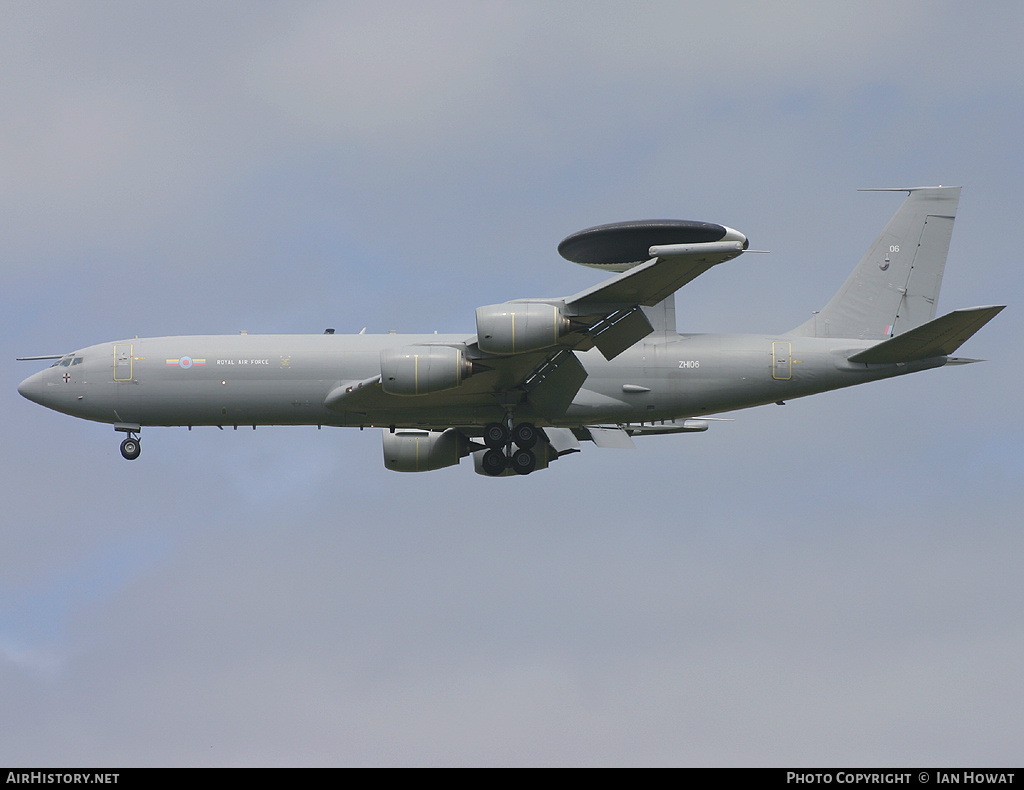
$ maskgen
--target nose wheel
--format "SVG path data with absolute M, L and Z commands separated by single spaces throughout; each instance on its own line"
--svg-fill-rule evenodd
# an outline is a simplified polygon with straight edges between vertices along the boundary
M 129 435 L 129 437 L 123 440 L 120 446 L 120 451 L 123 457 L 127 460 L 134 460 L 138 458 L 141 452 L 140 440 L 136 437 Z
M 516 474 L 527 475 L 536 469 L 536 456 L 532 449 L 537 443 L 540 437 L 540 431 L 532 423 L 521 423 L 513 425 L 510 414 L 506 424 L 496 422 L 487 424 L 483 431 L 483 440 L 488 449 L 483 458 L 483 470 L 491 476 L 498 476 L 510 467 Z

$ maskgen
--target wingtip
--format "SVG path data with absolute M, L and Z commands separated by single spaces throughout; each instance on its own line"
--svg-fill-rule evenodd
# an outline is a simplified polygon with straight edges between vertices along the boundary
M 900 187 L 870 188 L 858 188 L 858 192 L 904 192 L 911 193 L 917 191 L 941 189 L 959 189 L 963 188 L 959 186 L 943 185 L 939 184 L 934 186 Z
M 984 359 L 967 358 L 959 357 L 948 357 L 945 365 L 962 365 L 989 361 Z

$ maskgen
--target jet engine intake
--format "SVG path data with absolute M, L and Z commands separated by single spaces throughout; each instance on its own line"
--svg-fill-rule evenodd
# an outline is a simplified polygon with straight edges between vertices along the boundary
M 472 363 L 467 360 L 462 349 L 448 346 L 408 346 L 384 349 L 380 352 L 381 386 L 384 391 L 392 395 L 413 396 L 437 392 L 457 387 L 472 374 Z
M 387 429 L 383 430 L 383 451 L 385 467 L 393 471 L 406 472 L 416 472 L 429 471 L 457 465 L 461 458 L 469 454 L 469 441 L 458 429 L 450 428 L 442 432 L 428 431 L 399 431 L 392 433 Z
M 555 305 L 539 302 L 510 302 L 501 304 L 484 306 L 476 309 L 477 339 L 478 347 L 484 352 L 494 354 L 517 354 L 555 346 L 561 337 L 569 331 L 569 319 L 563 315 Z

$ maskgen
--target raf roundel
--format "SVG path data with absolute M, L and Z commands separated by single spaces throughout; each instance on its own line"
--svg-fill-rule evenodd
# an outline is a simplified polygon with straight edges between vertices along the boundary
M 176 367 L 187 370 L 194 366 L 203 366 L 207 363 L 205 359 L 194 359 L 187 356 L 183 356 L 178 358 L 170 358 L 166 360 L 167 366 Z

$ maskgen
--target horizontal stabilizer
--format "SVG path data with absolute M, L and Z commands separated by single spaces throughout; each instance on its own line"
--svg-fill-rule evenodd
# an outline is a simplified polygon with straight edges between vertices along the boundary
M 933 320 L 849 357 L 850 362 L 876 364 L 906 362 L 951 355 L 976 332 L 1002 310 L 1006 306 L 985 306 L 958 310 Z

